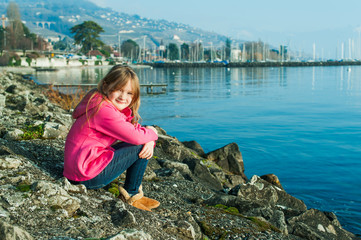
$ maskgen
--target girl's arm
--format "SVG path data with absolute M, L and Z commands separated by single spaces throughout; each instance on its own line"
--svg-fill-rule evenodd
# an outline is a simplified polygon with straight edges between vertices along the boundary
M 139 152 L 139 157 L 143 159 L 149 159 L 153 156 L 155 143 L 156 142 L 153 141 L 149 142 L 145 144 L 144 145 L 140 153 Z
M 155 127 L 146 128 L 139 125 L 135 126 L 131 123 L 126 121 L 125 117 L 116 109 L 109 105 L 104 105 L 95 116 L 92 123 L 90 125 L 96 129 L 96 130 L 114 138 L 131 144 L 138 145 L 144 144 L 158 139 Z

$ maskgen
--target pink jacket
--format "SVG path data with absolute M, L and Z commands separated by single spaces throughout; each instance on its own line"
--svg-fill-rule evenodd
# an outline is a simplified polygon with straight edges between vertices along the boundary
M 131 123 L 132 115 L 130 107 L 120 111 L 110 102 L 106 101 L 101 102 L 103 98 L 100 94 L 96 94 L 89 104 L 87 113 L 89 117 L 98 109 L 97 106 L 101 103 L 100 110 L 92 117 L 88 120 L 86 114 L 86 107 L 91 94 L 88 94 L 88 97 L 84 98 L 74 111 L 73 116 L 76 120 L 69 132 L 65 144 L 64 167 L 63 175 L 70 180 L 77 181 L 83 181 L 91 179 L 98 175 L 109 163 L 112 159 L 114 154 L 114 149 L 110 146 L 118 140 L 136 145 L 144 144 L 148 142 L 157 140 L 157 134 L 152 130 L 145 128 L 138 124 L 135 125 Z

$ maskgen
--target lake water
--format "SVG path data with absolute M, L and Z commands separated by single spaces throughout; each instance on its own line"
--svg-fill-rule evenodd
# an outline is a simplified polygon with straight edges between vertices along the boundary
M 155 124 L 165 129 L 168 133 L 182 141 L 197 140 L 207 153 L 235 141 L 239 146 L 243 156 L 247 177 L 272 173 L 277 175 L 286 191 L 292 195 L 304 201 L 308 207 L 336 213 L 343 227 L 356 234 L 361 234 L 361 66 L 339 67 L 250 68 L 204 68 L 158 69 L 142 68 L 136 70 L 142 83 L 168 83 L 167 94 L 153 95 L 142 94 L 142 103 L 140 111 L 144 124 Z M 36 77 L 42 82 L 69 83 L 96 83 L 108 71 L 107 67 L 66 69 L 56 72 L 38 72 Z

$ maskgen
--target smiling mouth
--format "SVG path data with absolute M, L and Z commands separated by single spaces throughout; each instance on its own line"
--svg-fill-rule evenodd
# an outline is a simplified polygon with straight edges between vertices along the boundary
M 123 101 L 117 100 L 116 101 L 121 104 L 125 104 L 127 102 Z

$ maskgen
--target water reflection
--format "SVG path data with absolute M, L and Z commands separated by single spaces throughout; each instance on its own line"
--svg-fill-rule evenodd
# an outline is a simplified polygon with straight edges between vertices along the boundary
M 39 82 L 43 83 L 62 84 L 72 84 L 91 83 L 95 84 L 101 80 L 104 75 L 108 72 L 111 66 L 105 66 L 103 67 L 87 67 L 61 68 L 57 71 L 40 71 L 36 72 L 35 76 Z
M 311 79 L 311 83 L 310 90 L 316 91 L 324 85 L 316 79 L 326 77 L 330 79 L 340 77 L 337 81 L 338 84 L 337 89 L 351 93 L 350 91 L 357 91 L 361 89 L 361 83 L 357 77 L 361 75 L 361 67 L 354 67 L 342 66 L 340 67 L 323 67 L 301 68 L 287 68 L 283 67 L 277 68 L 195 68 L 160 68 L 156 69 L 146 68 L 135 68 L 140 80 L 140 84 L 156 83 L 168 84 L 168 91 L 181 93 L 184 92 L 197 92 L 208 91 L 210 96 L 214 96 L 214 94 L 221 94 L 224 96 L 229 96 L 233 94 L 255 94 L 264 91 L 268 88 L 274 88 L 276 83 L 279 87 L 288 88 L 291 80 L 293 85 L 298 84 L 300 88 L 306 89 L 307 79 Z M 68 84 L 97 83 L 104 77 L 112 66 L 96 67 L 63 68 L 58 71 L 52 72 L 36 72 L 35 76 L 41 83 Z

